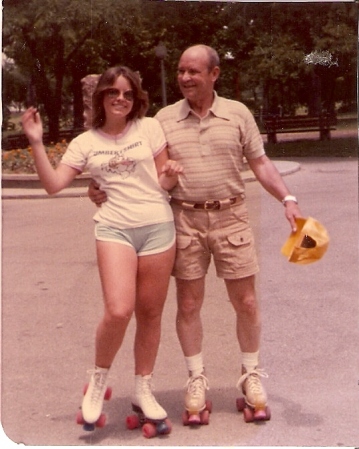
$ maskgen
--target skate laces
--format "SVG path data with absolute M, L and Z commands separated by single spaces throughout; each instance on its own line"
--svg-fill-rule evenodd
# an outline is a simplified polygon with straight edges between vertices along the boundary
M 237 388 L 240 389 L 245 381 L 247 381 L 247 385 L 248 389 L 249 390 L 255 394 L 258 394 L 263 392 L 263 387 L 261 382 L 260 377 L 267 378 L 268 378 L 268 374 L 262 369 L 257 368 L 253 370 L 245 373 L 240 377 L 237 383 Z
M 155 406 L 156 408 L 160 408 L 160 406 L 157 402 L 153 394 L 152 393 L 155 389 L 151 377 L 147 378 L 143 378 L 142 382 L 141 383 L 140 393 L 141 401 L 145 402 L 148 405 Z
M 102 402 L 104 397 L 104 391 L 105 391 L 108 374 L 107 372 L 100 371 L 93 369 L 88 371 L 89 374 L 91 374 L 91 378 L 89 387 L 91 388 L 91 394 L 90 399 L 92 404 L 96 404 Z
M 154 386 L 152 382 L 152 377 L 143 377 L 141 384 L 141 395 L 146 396 L 152 396 L 152 391 L 156 390 L 155 389 Z
M 209 390 L 208 379 L 202 374 L 198 375 L 200 376 L 191 377 L 190 376 L 186 383 L 187 392 L 193 397 L 201 397 L 204 391 L 205 390 Z

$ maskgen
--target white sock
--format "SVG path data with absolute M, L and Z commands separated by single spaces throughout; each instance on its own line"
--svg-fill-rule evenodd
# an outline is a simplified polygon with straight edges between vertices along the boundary
M 198 376 L 204 372 L 203 358 L 202 353 L 202 352 L 194 356 L 186 357 L 185 356 L 185 360 L 187 368 L 190 373 L 190 375 L 195 377 Z
M 252 353 L 248 353 L 242 352 L 241 354 L 242 364 L 246 371 L 247 372 L 253 371 L 258 365 L 259 363 L 259 351 Z
M 109 368 L 103 368 L 95 365 L 95 372 L 98 372 L 105 373 L 109 371 Z

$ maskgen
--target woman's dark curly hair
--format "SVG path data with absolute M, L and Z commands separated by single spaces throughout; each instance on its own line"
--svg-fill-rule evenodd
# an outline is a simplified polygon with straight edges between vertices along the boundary
M 101 76 L 92 97 L 92 112 L 93 116 L 92 123 L 92 128 L 98 128 L 104 125 L 106 118 L 103 102 L 104 96 L 104 91 L 113 86 L 118 77 L 122 76 L 128 80 L 134 93 L 134 103 L 131 111 L 127 117 L 127 121 L 144 117 L 149 107 L 149 100 L 147 92 L 142 89 L 140 76 L 135 72 L 125 66 L 120 66 L 107 69 Z

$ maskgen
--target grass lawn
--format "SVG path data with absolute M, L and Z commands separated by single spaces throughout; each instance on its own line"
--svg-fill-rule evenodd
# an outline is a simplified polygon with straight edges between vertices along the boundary
M 350 116 L 338 116 L 337 130 L 343 133 L 346 132 L 350 134 L 350 137 L 346 136 L 336 137 L 334 132 L 332 132 L 332 139 L 328 141 L 319 141 L 319 131 L 317 140 L 305 139 L 305 134 L 297 140 L 281 142 L 281 135 L 278 134 L 278 144 L 266 144 L 266 153 L 271 157 L 321 157 L 358 157 L 358 137 L 351 137 L 358 132 L 358 123 L 355 115 Z
M 282 157 L 286 158 L 297 157 L 358 157 L 358 139 L 354 137 L 343 137 L 341 138 L 333 138 L 329 141 L 311 140 L 304 140 L 281 142 L 280 141 L 276 144 L 266 144 L 266 150 L 268 157 Z

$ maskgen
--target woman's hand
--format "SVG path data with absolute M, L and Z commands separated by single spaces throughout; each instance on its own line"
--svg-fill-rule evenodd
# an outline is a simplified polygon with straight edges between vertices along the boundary
M 159 179 L 160 184 L 163 189 L 168 191 L 172 189 L 176 185 L 178 181 L 178 175 L 183 173 L 183 167 L 176 161 L 168 159 L 162 167 L 160 174 Z
M 167 176 L 169 177 L 176 176 L 181 173 L 183 173 L 183 167 L 176 161 L 169 159 L 168 159 L 162 168 L 161 173 L 163 173 Z
M 43 136 L 43 127 L 41 118 L 39 113 L 36 108 L 30 106 L 24 113 L 21 120 L 23 129 L 31 145 L 41 143 Z

